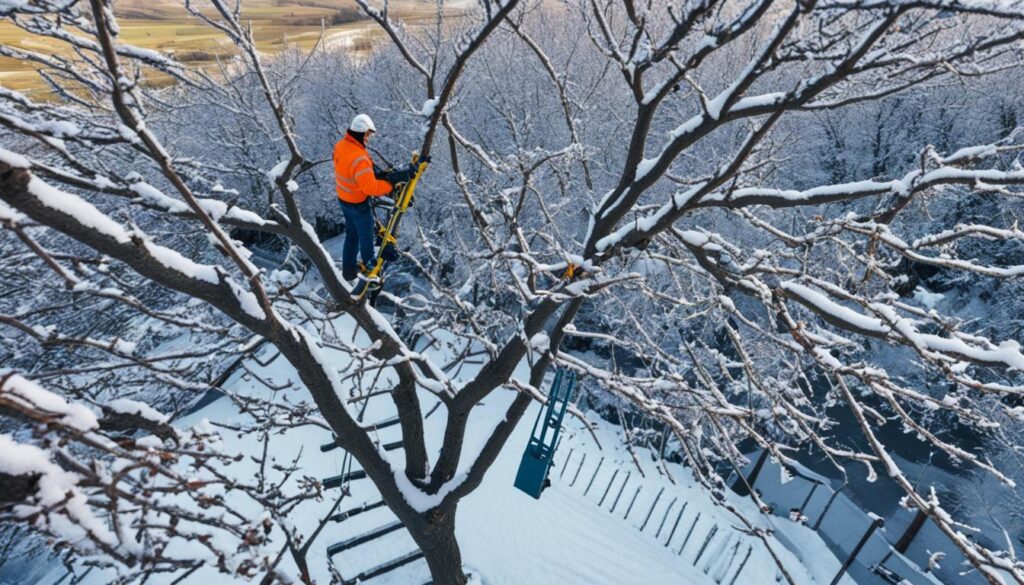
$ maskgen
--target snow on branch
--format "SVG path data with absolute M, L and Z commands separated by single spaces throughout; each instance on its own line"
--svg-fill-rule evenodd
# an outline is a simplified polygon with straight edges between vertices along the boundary
M 297 489 L 280 485 L 274 488 L 279 499 L 267 499 L 261 470 L 254 481 L 229 477 L 239 455 L 225 451 L 217 435 L 206 421 L 191 428 L 176 429 L 165 424 L 165 417 L 144 404 L 126 400 L 110 402 L 99 421 L 89 408 L 68 401 L 18 374 L 0 371 L 0 415 L 13 415 L 38 423 L 39 434 L 31 442 L 0 433 L 0 506 L 7 520 L 25 523 L 91 564 L 128 579 L 153 572 L 168 573 L 191 571 L 205 563 L 240 577 L 251 577 L 265 568 L 277 552 L 269 546 L 273 518 L 286 515 L 294 505 L 320 496 L 300 483 Z M 252 519 L 239 513 L 221 496 L 227 483 L 233 493 L 266 510 L 263 516 Z M 161 430 L 160 436 L 133 436 L 136 430 L 148 430 L 152 424 Z M 295 463 L 279 462 L 274 464 L 283 474 L 295 473 Z M 130 432 L 113 440 L 106 432 Z M 266 454 L 257 463 L 266 467 Z
M 900 3 L 911 7 L 924 8 L 941 11 L 950 11 L 960 13 L 975 14 L 1012 19 L 1024 17 L 1024 8 L 1018 0 L 912 0 Z M 824 9 L 839 8 L 857 10 L 875 10 L 891 6 L 892 2 L 885 0 L 824 0 L 818 3 L 819 8 Z
M 80 432 L 87 432 L 97 429 L 99 425 L 96 415 L 90 410 L 82 405 L 69 403 L 63 398 L 42 388 L 37 384 L 16 373 L 0 373 L 0 394 L 9 407 L 15 407 L 26 410 L 38 410 L 59 418 L 59 423 Z
M 737 209 L 758 205 L 763 205 L 776 208 L 819 205 L 841 201 L 851 201 L 868 197 L 891 196 L 906 199 L 924 191 L 945 185 L 960 185 L 977 188 L 982 184 L 1011 186 L 1024 184 L 1024 170 L 974 169 L 963 169 L 951 166 L 943 166 L 926 172 L 912 171 L 900 179 L 882 182 L 870 180 L 822 186 L 800 191 L 748 187 L 725 191 L 719 190 L 704 194 L 705 184 L 698 184 L 686 190 L 676 192 L 669 203 L 662 205 L 655 211 L 625 224 L 597 242 L 597 250 L 605 252 L 618 246 L 629 246 L 648 240 L 692 209 L 721 207 Z
M 138 229 L 127 230 L 81 197 L 56 189 L 24 170 L 0 162 L 0 198 L 11 207 L 39 222 L 80 241 L 101 252 L 124 262 L 140 273 L 170 288 L 204 299 L 240 321 L 256 326 L 268 318 L 254 295 L 236 282 L 220 267 L 196 263 L 175 250 L 157 244 Z
M 877 302 L 868 304 L 868 308 L 877 316 L 867 315 L 832 300 L 825 295 L 799 283 L 787 281 L 778 285 L 787 297 L 798 302 L 834 326 L 866 336 L 888 339 L 912 346 L 927 356 L 936 357 L 949 363 L 964 361 L 980 364 L 1005 367 L 1024 372 L 1024 355 L 1018 342 L 1014 340 L 1007 340 L 997 345 L 990 342 L 979 343 L 977 339 L 971 343 L 959 337 L 945 337 L 920 332 L 914 320 L 900 315 L 892 306 Z
M 106 523 L 100 520 L 89 507 L 86 497 L 78 487 L 79 479 L 75 474 L 65 471 L 53 462 L 48 454 L 37 447 L 16 442 L 8 435 L 0 433 L 0 476 L 11 482 L 13 478 L 29 478 L 34 486 L 25 501 L 14 506 L 12 512 L 16 519 L 35 518 L 35 527 L 79 547 L 87 547 L 95 540 L 98 551 L 112 548 L 116 540 L 107 528 Z

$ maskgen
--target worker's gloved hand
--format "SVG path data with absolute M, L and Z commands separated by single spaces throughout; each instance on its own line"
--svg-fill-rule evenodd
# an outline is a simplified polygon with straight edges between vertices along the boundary
M 386 180 L 394 186 L 395 185 L 408 182 L 414 174 L 408 171 L 408 169 L 403 170 L 397 170 L 389 172 L 386 177 Z
M 386 176 L 386 180 L 393 185 L 401 183 L 405 183 L 412 179 L 413 176 L 415 176 L 416 170 L 411 164 L 408 168 L 400 170 L 392 171 Z
M 432 158 L 428 155 L 421 157 L 418 162 L 423 163 L 428 163 L 432 162 Z

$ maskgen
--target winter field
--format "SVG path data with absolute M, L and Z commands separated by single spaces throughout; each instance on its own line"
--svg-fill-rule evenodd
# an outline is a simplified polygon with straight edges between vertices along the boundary
M 290 47 L 308 50 L 314 47 L 322 37 L 326 43 L 344 42 L 347 49 L 356 52 L 368 50 L 371 43 L 381 38 L 381 31 L 366 20 L 353 0 L 250 0 L 243 3 L 242 18 L 253 24 L 254 38 L 260 50 L 271 54 Z M 121 38 L 126 43 L 171 54 L 181 61 L 204 67 L 214 72 L 218 58 L 222 61 L 235 53 L 236 48 L 220 34 L 190 18 L 182 3 L 175 0 L 124 0 L 115 3 L 115 11 L 120 18 Z M 36 70 L 40 67 L 29 60 L 0 56 L 0 82 L 4 87 L 44 98 L 47 90 Z M 50 47 L 8 22 L 0 21 L 0 44 L 30 50 Z M 402 0 L 393 4 L 393 12 L 412 23 L 430 19 L 433 9 L 411 1 Z M 173 79 L 151 70 L 148 82 L 157 85 L 171 83 Z M 453 3 L 451 10 L 457 11 L 460 3 Z M 208 7 L 202 1 L 195 6 Z
M 631 585 L 670 583 L 682 585 L 737 585 L 785 582 L 765 546 L 770 546 L 797 585 L 828 585 L 841 564 L 811 530 L 789 521 L 760 515 L 750 502 L 731 494 L 728 502 L 761 527 L 777 531 L 785 541 L 770 537 L 765 543 L 748 535 L 732 513 L 714 504 L 681 465 L 662 463 L 645 448 L 638 463 L 646 477 L 622 484 L 626 472 L 638 476 L 638 469 L 623 445 L 621 430 L 587 413 L 594 426 L 593 435 L 576 419 L 568 419 L 552 474 L 553 485 L 537 501 L 515 489 L 511 483 L 531 426 L 520 424 L 483 486 L 459 508 L 456 533 L 463 544 L 465 563 L 480 585 L 558 584 Z M 326 547 L 396 521 L 387 508 L 378 508 L 338 523 L 329 523 L 311 549 L 309 560 L 316 582 L 329 582 L 333 571 L 348 580 L 417 549 L 416 544 L 402 529 L 329 558 Z M 269 462 L 297 462 L 303 473 L 284 482 L 281 491 L 299 490 L 297 483 L 308 477 L 323 479 L 340 473 L 353 464 L 338 448 L 325 454 L 318 448 L 331 438 L 323 429 L 301 428 L 288 431 L 274 441 Z M 257 474 L 263 442 L 229 429 L 254 423 L 226 396 L 175 422 L 175 426 L 213 429 L 220 435 L 219 450 L 253 460 L 247 468 L 231 470 L 244 476 Z M 266 386 L 296 382 L 295 373 L 272 348 L 265 348 L 223 385 L 231 396 L 294 403 L 304 401 L 305 390 L 300 385 L 282 393 Z M 298 532 L 308 532 L 326 515 L 375 503 L 381 497 L 365 478 L 347 484 L 348 493 L 342 498 L 338 489 L 325 490 L 323 500 L 297 507 L 288 520 Z M 83 585 L 111 584 L 117 574 L 77 566 L 72 577 L 60 563 L 5 567 L 0 583 L 54 585 L 72 580 Z M 476 426 L 468 432 L 465 448 L 470 454 L 480 449 L 490 427 L 501 418 L 511 396 L 497 395 L 477 407 Z M 409 585 L 429 582 L 430 576 L 422 559 L 367 582 L 376 585 Z M 461 350 L 456 339 L 440 335 L 425 341 L 421 351 L 439 363 L 451 363 Z M 430 393 L 421 394 L 426 410 L 435 413 L 427 418 L 428 447 L 439 450 L 445 412 Z M 354 404 L 367 425 L 394 417 L 396 412 L 385 395 Z M 185 583 L 235 583 L 213 567 L 193 573 Z M 221 495 L 241 514 L 260 512 L 243 498 L 212 489 L 210 497 Z M 341 336 L 365 346 L 350 320 L 340 318 L 334 325 Z M 342 373 L 353 368 L 349 355 L 326 349 L 328 361 Z M 398 426 L 392 426 L 373 434 L 382 445 L 401 438 Z M 456 363 L 457 380 L 470 380 L 479 366 Z M 280 547 L 281 534 L 270 534 L 267 551 Z M 152 577 L 153 584 L 173 583 L 177 577 Z M 192 545 L 181 538 L 167 546 L 184 549 Z M 531 422 L 541 405 L 534 404 L 525 417 Z M 281 475 L 269 474 L 265 480 L 277 484 Z M 391 464 L 401 469 L 400 450 Z M 603 460 L 600 473 L 593 474 L 597 460 Z M 359 395 L 357 387 L 347 387 L 349 395 Z M 525 376 L 528 369 L 519 367 L 517 377 Z M 847 576 L 840 584 L 855 585 Z M 340 241 L 329 249 L 340 251 Z

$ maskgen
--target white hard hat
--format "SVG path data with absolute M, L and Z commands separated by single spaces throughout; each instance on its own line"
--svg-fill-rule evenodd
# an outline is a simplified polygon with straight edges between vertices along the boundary
M 354 132 L 363 133 L 370 131 L 376 132 L 375 124 L 369 116 L 365 114 L 358 114 L 353 119 L 350 125 L 349 129 Z

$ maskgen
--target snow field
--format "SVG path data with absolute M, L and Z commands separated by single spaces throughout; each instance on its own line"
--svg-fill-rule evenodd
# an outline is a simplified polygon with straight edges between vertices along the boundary
M 724 508 L 716 507 L 681 465 L 668 465 L 676 484 L 662 473 L 644 450 L 638 451 L 646 478 L 641 478 L 615 428 L 590 412 L 602 450 L 578 420 L 568 420 L 551 475 L 553 484 L 537 501 L 513 488 L 513 479 L 539 405 L 533 404 L 480 487 L 460 504 L 456 529 L 467 568 L 484 585 L 552 584 L 610 585 L 662 583 L 685 585 L 744 585 L 776 582 L 777 570 L 761 542 L 734 529 L 737 520 Z M 326 547 L 392 523 L 396 519 L 385 506 L 327 526 L 311 549 L 307 560 L 317 583 L 329 583 L 331 565 L 347 580 L 418 548 L 403 528 L 329 557 Z M 339 448 L 322 454 L 319 447 L 332 439 L 325 429 L 309 426 L 290 429 L 270 441 L 270 453 L 280 465 L 298 458 L 303 472 L 284 484 L 292 490 L 302 475 L 322 479 L 339 474 L 350 461 Z M 309 400 L 287 362 L 269 345 L 254 359 L 230 377 L 224 387 L 235 394 L 296 403 Z M 760 516 L 749 501 L 732 501 L 756 525 L 791 524 L 777 529 L 798 534 L 804 554 L 817 560 L 807 566 L 775 538 L 768 539 L 798 585 L 829 583 L 839 564 L 819 538 L 804 527 Z M 360 478 L 347 485 L 350 491 L 334 509 L 342 490 L 326 490 L 323 500 L 304 503 L 287 522 L 306 535 L 331 511 L 344 512 L 381 499 L 370 480 Z M 499 390 L 474 409 L 466 436 L 462 466 L 468 467 L 515 394 Z M 250 456 L 232 468 L 234 474 L 256 474 L 263 442 L 253 437 L 221 429 L 224 450 Z M 231 401 L 222 398 L 175 422 L 182 427 L 210 421 L 239 425 L 249 419 Z M 430 580 L 425 562 L 421 559 L 369 581 L 375 585 L 419 585 Z M 394 405 L 385 394 L 349 406 L 368 425 L 394 417 Z M 446 422 L 442 406 L 424 421 L 428 453 L 436 458 Z M 206 566 L 184 581 L 206 585 L 245 582 Z M 346 376 L 347 356 L 325 347 L 323 356 L 340 371 L 343 393 L 354 389 L 360 380 Z M 415 349 L 441 364 L 453 353 L 449 340 L 438 339 Z M 226 491 L 222 495 L 237 509 L 259 518 L 260 509 L 245 498 Z M 351 333 L 354 324 L 343 317 L 334 324 L 347 343 L 367 345 L 367 339 Z M 400 425 L 374 431 L 381 445 L 401 439 Z M 80 582 L 86 585 L 110 583 L 113 572 L 94 570 Z M 273 391 L 256 380 L 254 374 L 277 384 L 294 381 L 294 389 Z M 56 565 L 40 583 L 53 585 L 64 577 L 64 569 Z M 421 403 L 426 413 L 439 401 L 432 394 L 421 390 Z M 456 381 L 469 379 L 479 366 L 466 363 L 460 368 Z M 276 551 L 283 539 L 281 529 L 272 530 L 269 550 Z M 171 584 L 177 576 L 153 575 L 148 584 Z M 396 469 L 404 463 L 401 448 L 388 453 Z M 296 574 L 287 554 L 280 565 L 286 574 Z M 186 550 L 192 543 L 175 541 L 168 546 Z M 181 505 L 195 505 L 182 496 Z
M 605 450 L 599 450 L 579 421 L 572 421 L 559 449 L 551 476 L 553 484 L 589 501 L 622 524 L 617 531 L 620 535 L 629 532 L 639 533 L 652 549 L 659 547 L 673 557 L 674 566 L 683 568 L 688 578 L 706 577 L 711 583 L 726 584 L 786 582 L 759 538 L 735 530 L 741 522 L 726 509 L 714 505 L 705 491 L 697 485 L 687 469 L 677 464 L 667 464 L 667 473 L 649 450 L 636 449 L 643 476 L 624 447 L 617 428 L 602 421 L 591 412 L 591 419 L 599 423 L 595 433 Z M 769 538 L 791 576 L 799 583 L 829 583 L 840 565 L 812 531 L 787 521 L 778 522 L 758 514 L 753 505 L 730 494 L 730 500 L 755 526 L 788 532 L 799 532 L 804 543 L 796 551 L 820 560 L 810 567 L 777 539 Z M 844 578 L 843 583 L 854 583 Z

